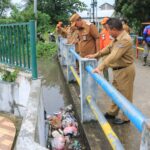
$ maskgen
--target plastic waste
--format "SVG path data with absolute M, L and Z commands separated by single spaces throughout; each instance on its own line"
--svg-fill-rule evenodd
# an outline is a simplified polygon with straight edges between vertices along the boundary
M 62 134 L 58 132 L 60 131 L 55 130 L 52 132 L 52 137 L 55 137 L 53 138 L 61 136 Z
M 63 136 L 57 136 L 59 137 L 54 137 L 56 138 L 52 139 L 51 143 L 52 147 L 52 150 L 64 150 L 65 146 L 65 137 Z
M 50 120 L 50 121 L 52 128 L 57 129 L 61 128 L 61 119 L 56 116 L 53 116 Z
M 82 148 L 81 147 L 81 143 L 80 145 L 79 141 L 75 140 L 68 146 L 68 149 L 73 150 L 81 150 Z
M 69 126 L 65 128 L 64 131 L 64 135 L 69 135 L 76 136 L 77 135 L 77 131 L 78 131 L 76 127 L 74 126 Z
M 73 139 L 74 136 L 75 138 L 78 134 L 79 136 L 78 128 L 78 124 L 76 118 L 74 117 L 74 113 L 72 110 L 72 105 L 68 105 L 67 107 L 59 109 L 61 110 L 52 114 L 54 115 L 47 115 L 47 123 L 49 126 L 48 138 L 47 142 L 47 146 L 49 149 L 56 150 L 80 150 L 81 148 L 81 146 L 79 142 L 77 141 L 72 141 Z

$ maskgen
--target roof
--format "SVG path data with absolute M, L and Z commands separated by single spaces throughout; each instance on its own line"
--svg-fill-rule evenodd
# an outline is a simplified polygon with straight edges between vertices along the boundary
M 104 3 L 98 7 L 100 7 L 100 8 L 104 5 L 106 4 L 112 6 L 113 8 L 113 5 L 109 3 Z
M 114 11 L 115 10 L 100 10 L 99 6 L 103 5 L 103 4 L 107 3 L 113 6 L 115 1 L 116 0 L 102 0 L 104 1 L 97 0 L 97 4 L 98 2 L 97 6 L 98 10 L 97 8 L 97 17 L 100 18 L 107 17 L 111 17 L 113 15 Z M 86 14 L 88 13 L 87 12 L 89 11 L 84 11 L 82 12 L 78 12 L 78 13 L 81 17 L 86 18 L 90 16 Z M 84 0 L 80 0 L 82 1 L 89 6 L 88 7 L 87 9 L 91 8 L 90 3 L 91 5 L 91 0 L 90 1 Z
M 113 6 L 115 2 L 113 1 L 115 0 L 104 0 L 99 2 L 99 6 L 100 6 L 106 3 Z

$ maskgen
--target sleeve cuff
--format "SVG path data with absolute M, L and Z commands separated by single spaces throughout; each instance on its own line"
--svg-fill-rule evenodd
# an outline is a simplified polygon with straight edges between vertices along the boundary
M 95 58 L 97 58 L 101 57 L 101 53 L 98 49 L 98 51 L 95 55 Z
M 100 64 L 98 67 L 100 71 L 103 71 L 105 67 L 104 68 L 104 64 Z

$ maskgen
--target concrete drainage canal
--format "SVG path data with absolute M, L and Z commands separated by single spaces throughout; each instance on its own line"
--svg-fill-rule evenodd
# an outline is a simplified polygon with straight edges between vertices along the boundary
M 38 66 L 40 76 L 42 79 L 42 95 L 44 103 L 46 122 L 46 144 L 48 149 L 59 150 L 80 150 L 89 149 L 89 147 L 86 140 L 77 116 L 74 109 L 69 91 L 68 92 L 67 86 L 57 60 L 50 61 L 46 60 L 40 60 Z

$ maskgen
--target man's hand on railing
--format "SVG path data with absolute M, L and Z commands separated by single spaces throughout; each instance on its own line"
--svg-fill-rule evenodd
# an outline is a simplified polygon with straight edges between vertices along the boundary
M 98 67 L 92 70 L 93 73 L 99 73 L 97 74 L 102 75 L 102 73 L 99 69 Z
M 95 58 L 95 54 L 88 54 L 90 55 L 86 55 L 85 58 Z

